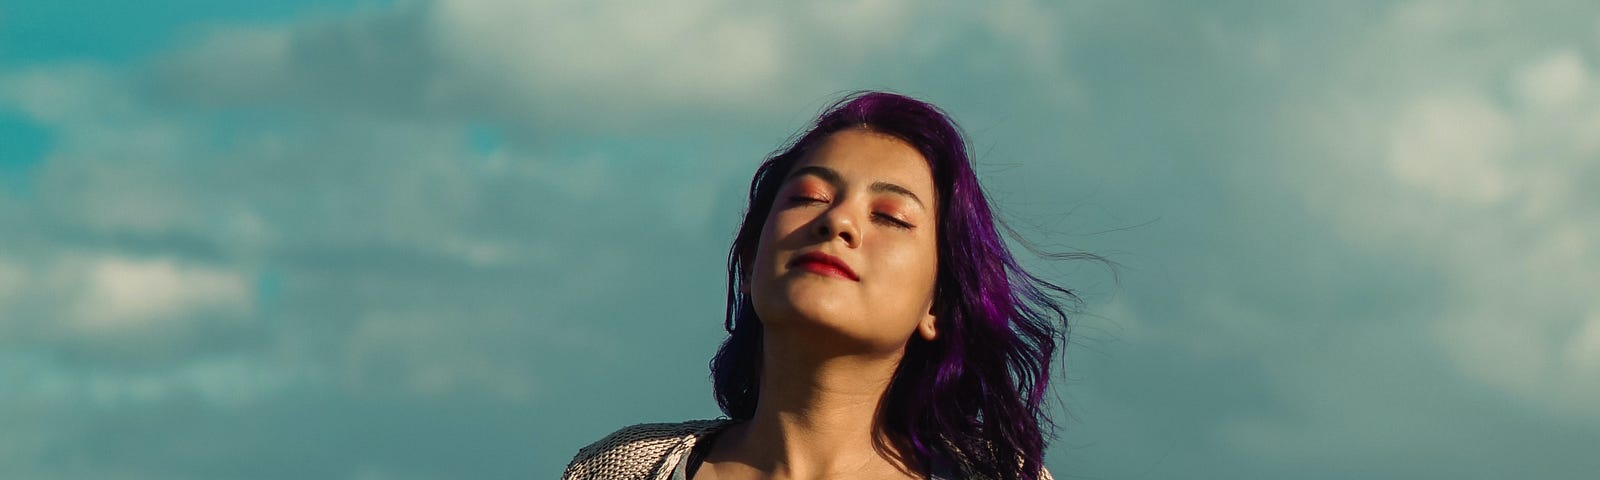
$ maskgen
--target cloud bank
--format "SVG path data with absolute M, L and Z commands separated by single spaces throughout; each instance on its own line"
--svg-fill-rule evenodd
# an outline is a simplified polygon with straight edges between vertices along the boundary
M 1600 9 L 1586 3 L 1414 2 L 1305 6 L 1161 6 L 1124 2 L 1001 2 L 980 8 L 877 1 L 760 6 L 701 0 L 645 5 L 610 2 L 404 2 L 363 5 L 270 22 L 214 21 L 180 31 L 171 43 L 128 61 L 76 58 L 0 66 L 0 110 L 41 132 L 38 158 L 0 162 L 0 241 L 0 426 L 0 475 L 21 478 L 506 478 L 555 474 L 579 446 L 627 423 L 716 416 L 704 367 L 720 337 L 724 256 L 752 168 L 828 100 L 852 88 L 888 88 L 926 98 L 950 110 L 971 134 L 982 176 L 1003 212 L 1038 244 L 1103 253 L 1125 265 L 1117 285 L 1102 271 L 1040 261 L 1029 263 L 1087 294 L 1058 389 L 1067 410 L 1049 467 L 1087 477 L 1318 478 L 1580 478 L 1600 467 L 1586 449 L 1600 439 L 1600 311 L 1590 297 L 1600 289 L 1600 196 Z

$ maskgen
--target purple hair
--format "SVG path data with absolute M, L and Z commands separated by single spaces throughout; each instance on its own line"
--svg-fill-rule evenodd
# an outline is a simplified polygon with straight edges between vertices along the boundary
M 961 132 L 951 119 L 934 105 L 892 93 L 855 92 L 829 106 L 811 128 L 762 163 L 751 181 L 748 209 L 729 253 L 725 329 L 730 333 L 711 362 L 716 400 L 724 413 L 735 420 L 749 420 L 754 414 L 759 392 L 762 357 L 762 326 L 750 297 L 739 290 L 748 280 L 761 232 L 785 177 L 796 163 L 831 134 L 856 127 L 894 136 L 916 148 L 930 163 L 938 200 L 938 261 L 935 308 L 940 335 L 931 342 L 913 334 L 881 408 L 885 427 L 904 436 L 921 459 L 947 458 L 967 473 L 1008 480 L 1037 480 L 1047 440 L 1042 427 L 1052 425 L 1041 404 L 1046 393 L 1051 362 L 1059 342 L 1066 342 L 1068 308 L 1053 293 L 1072 303 L 1080 303 L 1076 294 L 1026 272 L 1009 252 L 974 171 Z

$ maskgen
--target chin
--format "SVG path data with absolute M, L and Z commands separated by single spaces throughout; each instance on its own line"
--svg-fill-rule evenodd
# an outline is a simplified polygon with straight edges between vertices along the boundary
M 837 354 L 876 352 L 890 350 L 903 345 L 905 338 L 887 338 L 881 326 L 868 325 L 859 309 L 849 308 L 836 298 L 819 298 L 815 296 L 789 297 L 766 305 L 756 304 L 757 312 L 768 331 L 781 330 L 784 334 L 806 339 Z
M 767 325 L 814 325 L 819 326 L 832 325 L 841 326 L 846 323 L 843 319 L 848 317 L 849 313 L 837 298 L 828 298 L 816 295 L 785 295 L 779 300 L 765 304 L 757 303 L 757 312 Z M 785 292 L 789 293 L 804 293 L 802 292 Z
M 847 319 L 855 317 L 855 308 L 847 304 L 845 298 L 848 293 L 824 284 L 817 284 L 809 282 L 786 282 L 773 289 L 770 295 L 759 295 L 754 299 L 757 312 L 764 324 L 771 326 L 819 326 L 842 327 L 849 323 Z

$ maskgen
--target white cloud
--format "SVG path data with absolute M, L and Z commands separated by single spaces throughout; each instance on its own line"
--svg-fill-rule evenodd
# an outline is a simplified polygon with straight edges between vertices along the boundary
M 1571 336 L 1566 353 L 1566 360 L 1573 365 L 1583 374 L 1589 375 L 1591 379 L 1600 374 L 1600 309 L 1598 309 L 1587 318 L 1580 326 L 1575 334 Z
M 529 101 L 556 95 L 578 93 L 657 102 L 666 101 L 732 106 L 753 101 L 784 83 L 788 53 L 780 17 L 772 12 L 756 12 L 735 2 L 701 1 L 661 3 L 470 1 L 443 1 L 430 5 L 426 21 L 448 66 L 466 80 L 455 87 L 490 86 L 493 92 Z
M 485 349 L 491 342 L 486 341 L 485 317 L 459 318 L 454 322 L 441 322 L 439 318 L 453 314 L 443 311 L 425 312 L 377 311 L 361 319 L 340 350 L 346 357 L 343 361 L 342 383 L 347 388 L 397 394 L 414 397 L 437 397 L 458 394 L 489 395 L 496 398 L 528 402 L 535 393 L 537 372 L 528 371 L 525 365 Z
M 1008 1 L 986 3 L 980 13 L 982 19 L 989 27 L 989 31 L 1013 41 L 1021 49 L 1018 53 L 1028 67 L 1045 72 L 1060 73 L 1067 58 L 1065 50 L 1071 46 L 1066 40 L 1062 12 L 1051 11 L 1049 5 L 1023 0 L 1008 0 Z
M 543 128 L 618 128 L 688 112 L 697 117 L 770 111 L 805 104 L 812 96 L 842 87 L 823 70 L 854 69 L 897 44 L 900 34 L 918 23 L 913 14 L 934 15 L 929 9 L 913 9 L 901 0 L 785 4 L 774 10 L 721 0 L 661 3 L 474 1 L 443 0 L 415 3 L 295 25 L 215 28 L 195 41 L 196 46 L 164 57 L 154 70 L 158 91 L 193 105 L 212 106 L 241 104 L 386 116 L 447 118 L 469 115 L 488 117 Z
M 1429 339 L 1462 376 L 1503 391 L 1528 406 L 1600 424 L 1600 390 L 1589 355 L 1580 352 L 1589 347 L 1594 292 L 1600 292 L 1600 256 L 1592 247 L 1600 244 L 1600 223 L 1588 185 L 1600 179 L 1593 129 L 1600 112 L 1600 93 L 1583 60 L 1588 50 L 1538 43 L 1507 43 L 1488 50 L 1451 40 L 1497 27 L 1489 19 L 1512 14 L 1498 7 L 1460 8 L 1437 2 L 1414 2 L 1395 10 L 1393 22 L 1347 54 L 1361 62 L 1334 63 L 1363 70 L 1371 82 L 1388 86 L 1374 91 L 1354 83 L 1329 86 L 1330 95 L 1312 100 L 1300 125 L 1329 157 L 1303 192 L 1314 211 L 1336 220 L 1339 233 L 1364 248 L 1400 254 L 1436 271 L 1446 295 L 1430 316 Z M 1495 92 L 1503 84 L 1511 88 L 1509 102 Z M 1355 73 L 1334 71 L 1331 78 L 1356 78 Z M 1383 151 L 1359 148 L 1380 141 Z M 1370 70 L 1371 65 L 1391 65 L 1391 70 Z
M 197 399 L 210 406 L 237 407 L 260 401 L 291 387 L 319 380 L 316 373 L 274 364 L 266 359 L 237 355 L 203 358 L 163 368 L 146 370 L 100 369 L 76 369 L 51 360 L 46 356 L 29 355 L 24 352 L 0 356 L 0 370 L 14 371 L 7 389 L 0 398 L 10 402 L 65 405 L 84 404 L 98 409 L 114 411 L 181 399 Z
M 1532 104 L 1540 108 L 1552 108 L 1566 105 L 1578 100 L 1583 93 L 1590 88 L 1589 72 L 1579 50 L 1569 49 L 1553 53 L 1516 72 L 1514 78 L 1514 86 L 1521 100 Z
M 4 257 L 0 257 L 0 311 L 3 311 L 8 301 L 21 294 L 28 279 L 27 273 L 21 265 Z
M 1388 163 L 1400 180 L 1446 198 L 1474 203 L 1488 203 L 1498 201 L 1506 195 L 1510 180 L 1499 162 L 1506 160 L 1511 125 L 1500 112 L 1479 95 L 1468 92 L 1429 94 L 1414 100 L 1403 109 L 1395 126 Z
M 132 100 L 117 84 L 119 79 L 102 66 L 86 64 L 61 64 L 0 73 L 0 105 L 13 105 L 43 123 L 86 122 L 94 119 L 96 115 L 105 116 L 116 115 L 124 111 Z
M 242 105 L 395 118 L 489 118 L 536 131 L 616 131 L 679 121 L 794 113 L 846 89 L 913 83 L 921 65 L 943 65 L 973 37 L 1000 40 L 999 47 L 959 59 L 966 67 L 1016 69 L 1049 88 L 1039 94 L 1062 97 L 1069 88 L 1065 65 L 1070 26 L 1057 18 L 1066 14 L 1036 2 L 1010 1 L 991 8 L 916 5 L 900 0 L 803 2 L 758 6 L 724 0 L 659 3 L 443 0 L 414 3 L 292 25 L 216 28 L 190 42 L 195 46 L 163 56 L 152 71 L 156 90 L 183 103 L 206 107 Z
M 238 315 L 253 308 L 252 283 L 236 272 L 224 269 L 180 264 L 172 259 L 153 259 L 149 260 L 107 257 L 94 260 L 83 271 L 85 288 L 80 297 L 72 303 L 78 327 L 90 330 L 118 330 L 136 328 L 154 322 L 174 321 L 196 312 L 222 310 Z
M 86 346 L 110 339 L 130 339 L 168 336 L 167 340 L 176 341 L 169 333 L 219 321 L 233 321 L 250 315 L 255 307 L 254 282 L 246 275 L 228 267 L 195 263 L 168 257 L 146 258 L 104 253 L 36 252 L 29 258 L 0 258 L 0 324 L 0 331 L 9 341 L 27 343 L 32 339 Z
M 1376 33 L 1375 37 L 1396 34 L 1411 37 L 1410 43 L 1428 44 L 1443 39 L 1450 39 L 1455 35 L 1503 23 L 1514 5 L 1502 2 L 1479 2 L 1469 5 L 1447 0 L 1413 0 L 1396 5 L 1388 13 L 1386 28 Z

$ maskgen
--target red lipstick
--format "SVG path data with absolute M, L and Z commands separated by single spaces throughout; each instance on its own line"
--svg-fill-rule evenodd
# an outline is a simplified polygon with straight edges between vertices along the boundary
M 858 277 L 847 264 L 838 258 L 819 251 L 814 251 L 800 255 L 790 262 L 790 267 L 798 267 L 814 273 L 846 279 L 853 281 L 859 281 Z

